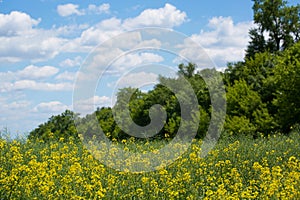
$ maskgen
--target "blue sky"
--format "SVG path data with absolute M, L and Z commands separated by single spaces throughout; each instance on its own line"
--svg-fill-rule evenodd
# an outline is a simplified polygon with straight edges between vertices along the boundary
M 251 0 L 245 1 L 232 0 L 224 1 L 215 0 L 207 1 L 139 1 L 135 0 L 127 1 L 88 1 L 30 0 L 26 1 L 14 0 L 1 0 L 0 5 L 0 129 L 7 127 L 13 135 L 21 135 L 33 129 L 53 115 L 59 114 L 66 109 L 72 109 L 74 84 L 80 69 L 86 59 L 97 45 L 128 31 L 146 27 L 158 27 L 172 29 L 184 34 L 203 47 L 215 64 L 217 68 L 221 69 L 225 67 L 227 62 L 243 60 L 244 50 L 248 41 L 248 29 L 253 26 L 252 17 L 252 4 Z M 155 82 L 157 75 L 149 72 L 141 71 L 128 75 L 129 65 L 141 65 L 147 63 L 176 66 L 176 56 L 154 51 L 146 51 L 124 55 L 103 78 L 104 84 L 97 87 L 93 100 L 96 107 L 111 105 L 114 97 L 111 93 L 112 87 L 117 80 L 120 86 L 143 86 L 143 82 Z M 128 73 L 122 83 L 117 74 Z M 110 51 L 112 58 L 121 52 Z M 192 52 L 185 51 L 190 57 Z

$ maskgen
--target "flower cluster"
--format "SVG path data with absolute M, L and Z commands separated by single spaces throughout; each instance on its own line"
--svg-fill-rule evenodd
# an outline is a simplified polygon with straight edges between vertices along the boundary
M 58 142 L 52 141 L 48 142 L 28 140 L 24 142 L 0 140 L 0 199 L 300 199 L 300 134 L 296 134 L 289 136 L 279 136 L 254 140 L 246 139 L 240 139 L 232 142 L 220 141 L 215 148 L 203 159 L 198 155 L 201 150 L 201 140 L 194 140 L 188 151 L 172 164 L 156 171 L 144 173 L 137 173 L 117 171 L 102 164 L 80 143 L 76 143 L 71 139 L 66 142 L 62 139 Z M 120 141 L 119 146 L 128 151 L 155 151 L 165 143 L 158 141 L 152 141 L 142 142 L 132 139 Z M 131 160 L 127 165 L 135 165 L 135 161 Z M 152 161 L 146 160 L 141 164 L 146 164 Z M 178 144 L 175 148 L 180 148 Z

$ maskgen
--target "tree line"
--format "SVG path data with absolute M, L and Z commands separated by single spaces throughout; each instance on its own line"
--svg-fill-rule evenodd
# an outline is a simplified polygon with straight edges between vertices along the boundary
M 117 125 L 116 120 L 120 120 L 126 125 L 130 126 L 131 119 L 139 126 L 145 126 L 151 123 L 149 111 L 153 105 L 158 104 L 162 106 L 166 112 L 166 119 L 164 125 L 153 138 L 173 138 L 182 124 L 180 103 L 175 93 L 164 85 L 171 85 L 184 92 L 187 86 L 182 81 L 187 80 L 192 88 L 198 100 L 200 117 L 196 137 L 202 138 L 206 135 L 212 114 L 211 95 L 203 76 L 210 73 L 218 73 L 222 76 L 226 92 L 226 97 L 222 97 L 227 103 L 227 109 L 224 127 L 224 133 L 232 135 L 250 135 L 256 137 L 261 134 L 266 135 L 280 133 L 288 133 L 300 123 L 300 44 L 299 40 L 300 26 L 300 5 L 289 6 L 287 2 L 282 0 L 253 0 L 254 22 L 257 26 L 249 31 L 250 41 L 247 47 L 244 60 L 236 63 L 228 63 L 227 69 L 223 72 L 219 72 L 214 69 L 205 69 L 198 72 L 196 64 L 191 63 L 179 64 L 178 69 L 178 76 L 175 78 L 159 77 L 159 83 L 155 85 L 153 89 L 146 92 L 131 87 L 120 89 L 117 95 L 117 101 L 113 108 L 107 107 L 98 108 L 95 112 L 79 119 L 77 114 L 68 110 L 61 114 L 50 118 L 47 122 L 30 132 L 29 137 L 33 138 L 37 137 L 47 139 L 51 135 L 56 138 L 72 136 L 79 137 L 73 119 L 79 121 L 80 132 L 85 134 L 94 133 L 94 127 L 99 125 L 108 138 L 124 139 L 130 136 Z M 124 110 L 127 105 L 130 112 L 130 120 Z M 95 116 L 98 124 L 89 124 Z M 119 119 L 115 119 L 114 112 L 118 112 Z

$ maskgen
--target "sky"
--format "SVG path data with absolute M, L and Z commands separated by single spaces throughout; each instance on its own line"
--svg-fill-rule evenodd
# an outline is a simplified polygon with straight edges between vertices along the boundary
M 73 110 L 74 100 L 74 94 L 79 84 L 86 80 L 84 86 L 92 88 L 94 92 L 92 97 L 84 96 L 93 100 L 78 98 L 81 102 L 79 110 L 86 114 L 92 108 L 113 105 L 117 89 L 127 86 L 138 87 L 144 90 L 156 83 L 159 74 L 170 76 L 174 75 L 178 64 L 186 58 L 204 59 L 193 51 L 191 46 L 172 43 L 172 40 L 179 40 L 183 43 L 189 41 L 200 46 L 214 63 L 214 67 L 220 70 L 224 69 L 227 62 L 233 62 L 242 60 L 249 40 L 248 31 L 253 25 L 252 1 L 248 0 L 244 1 L 235 0 L 219 1 L 214 0 L 208 1 L 140 1 L 136 0 L 126 1 L 115 1 L 87 0 L 83 1 L 33 0 L 0 0 L 0 130 L 7 128 L 12 136 L 25 135 L 52 116 L 62 113 L 66 109 Z M 136 31 L 151 27 L 155 29 L 161 28 L 165 38 L 146 37 L 147 33 Z M 177 51 L 164 51 L 163 48 L 172 48 L 164 45 L 168 41 L 170 45 L 176 45 Z M 88 84 L 92 76 L 95 85 Z M 170 69 L 165 71 L 167 65 Z M 87 105 L 92 102 L 93 106 Z

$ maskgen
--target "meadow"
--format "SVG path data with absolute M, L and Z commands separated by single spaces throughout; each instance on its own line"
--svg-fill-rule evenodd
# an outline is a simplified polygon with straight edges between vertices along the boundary
M 198 54 L 197 47 L 184 40 L 182 45 L 177 36 L 167 37 L 165 41 L 159 39 L 164 35 L 162 29 L 159 37 L 155 38 L 150 32 L 146 34 L 137 30 L 131 33 L 138 33 L 138 40 L 130 40 L 128 47 L 121 47 L 115 49 L 122 52 L 118 59 L 131 53 L 138 55 L 144 50 L 147 54 L 147 62 L 133 65 L 134 69 L 148 65 L 148 51 L 162 52 L 162 56 L 168 53 L 172 56 L 157 62 L 157 66 L 162 67 L 175 55 L 172 64 L 182 61 L 175 76 L 164 76 L 156 74 L 158 83 L 150 90 L 145 90 L 152 81 L 143 82 L 143 89 L 128 87 L 119 89 L 116 94 L 117 100 L 113 106 L 99 108 L 83 117 L 81 112 L 67 110 L 61 114 L 53 117 L 30 132 L 27 139 L 14 139 L 4 138 L 0 130 L 0 200 L 13 199 L 186 199 L 289 199 L 300 200 L 300 33 L 300 4 L 293 6 L 286 1 L 253 0 L 253 27 L 249 31 L 249 42 L 247 48 L 238 50 L 239 54 L 245 50 L 245 57 L 240 61 L 232 62 L 232 51 L 230 38 L 239 35 L 240 31 L 232 34 L 233 27 L 245 27 L 244 23 L 230 23 L 227 28 L 225 22 L 232 19 L 228 17 L 211 18 L 208 28 L 217 27 L 215 36 L 214 29 L 210 30 L 207 44 L 212 47 L 210 52 L 216 61 L 224 59 L 218 53 L 218 45 L 230 47 L 224 58 L 229 59 L 225 71 L 221 72 L 214 68 L 215 64 L 207 64 L 202 54 Z M 38 91 L 60 91 L 64 86 L 43 82 L 55 74 L 57 81 L 65 80 L 68 86 L 73 79 L 59 77 L 67 72 L 73 75 L 73 71 L 65 71 L 59 74 L 59 68 L 52 67 L 56 73 L 44 74 L 43 68 L 36 72 L 38 66 L 29 66 L 21 70 L 0 74 L 6 82 L 0 91 L 5 93 L 19 91 L 17 101 L 9 102 L 10 94 L 4 100 L 4 110 L 11 109 L 12 115 L 6 117 L 4 111 L 2 121 L 19 118 L 13 116 L 30 111 L 46 113 L 50 107 L 59 106 L 59 109 L 49 109 L 49 114 L 66 106 L 56 99 L 41 102 L 31 109 L 23 111 L 22 108 L 42 100 L 24 99 L 18 107 L 19 98 L 27 97 L 27 90 Z M 98 87 L 102 85 L 100 80 L 107 74 L 115 79 L 117 74 L 134 72 L 133 68 L 125 68 L 127 63 L 119 69 L 114 65 L 118 60 L 109 57 L 109 65 L 100 62 L 105 54 L 98 57 L 98 53 L 103 53 L 102 46 L 116 47 L 108 40 L 99 46 L 102 51 L 91 51 L 84 61 L 79 55 L 74 61 L 84 76 L 82 86 L 77 75 L 73 92 L 73 107 L 77 103 L 83 107 L 96 106 L 96 101 L 89 103 L 83 94 L 89 94 L 91 84 L 88 72 L 96 73 L 90 75 L 99 75 Z M 175 139 L 178 133 L 187 133 L 179 136 L 184 137 L 189 133 L 196 133 L 191 144 L 171 143 L 168 154 L 143 160 L 141 156 L 116 159 L 120 155 L 130 155 L 134 152 L 144 155 L 150 152 L 156 155 L 159 150 Z M 108 151 L 104 148 L 98 149 L 91 140 L 91 146 L 83 145 L 79 134 L 87 136 L 88 140 L 98 136 L 103 140 L 103 135 L 99 133 L 99 126 L 105 135 L 115 146 Z M 211 129 L 212 134 L 210 138 L 217 138 L 221 129 L 225 132 L 211 151 L 205 157 L 201 157 L 202 140 Z M 23 28 L 1 32 L 4 26 L 0 25 L 0 34 L 14 38 L 24 33 Z M 22 50 L 20 56 L 26 50 L 25 57 L 7 56 L 9 62 L 27 61 L 23 60 L 32 49 L 20 44 Z M 29 34 L 24 38 L 35 38 L 36 27 L 42 19 L 29 21 Z M 177 160 L 166 166 L 166 161 L 175 151 L 189 147 Z M 74 29 L 85 33 L 93 29 L 96 35 L 103 26 L 102 22 L 94 26 Z M 149 166 L 154 162 L 161 163 L 154 171 L 136 172 L 132 170 Z M 152 125 L 151 121 L 164 122 L 161 129 L 154 125 L 154 131 L 149 129 L 141 131 L 140 127 Z M 58 33 L 57 44 L 69 44 L 67 34 Z M 172 5 L 166 4 L 171 10 L 176 9 L 169 28 L 181 25 L 172 22 L 179 11 Z M 128 133 L 143 133 L 146 139 L 135 139 Z M 136 18 L 129 18 L 135 25 L 135 19 L 142 19 L 149 11 L 145 10 Z M 38 63 L 56 55 L 52 56 L 30 60 L 27 63 Z M 157 104 L 164 108 L 166 115 L 165 119 L 159 109 L 151 109 Z M 127 30 L 126 19 L 120 22 L 121 32 Z M 9 28 L 18 26 L 6 15 L 2 15 L 8 19 Z M 78 5 L 66 4 L 73 6 L 75 11 L 62 17 L 79 13 Z M 88 50 L 94 42 L 80 42 Z M 164 25 L 166 20 L 155 22 L 154 25 Z M 31 77 L 27 70 L 31 67 L 35 71 Z M 146 134 L 151 131 L 158 134 L 153 137 Z M 17 83 L 22 83 L 29 86 L 19 88 Z M 155 41 L 155 46 L 150 48 L 151 43 L 144 41 Z M 168 48 L 175 45 L 172 51 L 164 48 L 165 43 Z M 123 166 L 124 170 L 118 171 L 115 166 Z M 147 21 L 136 25 L 145 25 L 151 27 Z M 95 65 L 99 67 L 101 73 L 91 67 Z M 221 26 L 216 26 L 219 19 L 223 21 Z M 50 36 L 56 29 L 53 24 Z M 200 36 L 206 36 L 205 32 L 201 30 Z M 105 163 L 98 158 L 108 158 Z M 152 74 L 147 68 L 145 75 Z M 26 16 L 31 19 L 25 12 L 19 16 Z M 13 10 L 14 17 L 19 12 Z M 233 43 L 237 43 L 238 39 L 234 38 Z M 156 9 L 149 9 L 152 14 Z M 163 20 L 164 15 L 157 15 Z M 123 148 L 119 152 L 116 147 Z M 83 69 L 86 64 L 88 70 Z M 216 36 L 217 40 L 211 39 Z
M 221 138 L 213 150 L 204 158 L 198 157 L 201 146 L 201 140 L 194 140 L 188 151 L 172 164 L 153 172 L 141 173 L 121 172 L 105 166 L 92 156 L 84 146 L 72 139 L 65 141 L 62 137 L 59 141 L 53 140 L 46 142 L 42 140 L 8 140 L 0 139 L 0 199 L 300 199 L 300 132 L 294 132 L 289 135 L 276 135 L 255 139 L 248 137 L 233 137 L 229 136 Z M 164 141 L 136 141 L 131 139 L 121 141 L 123 148 L 132 151 L 148 151 L 152 147 L 164 146 Z

